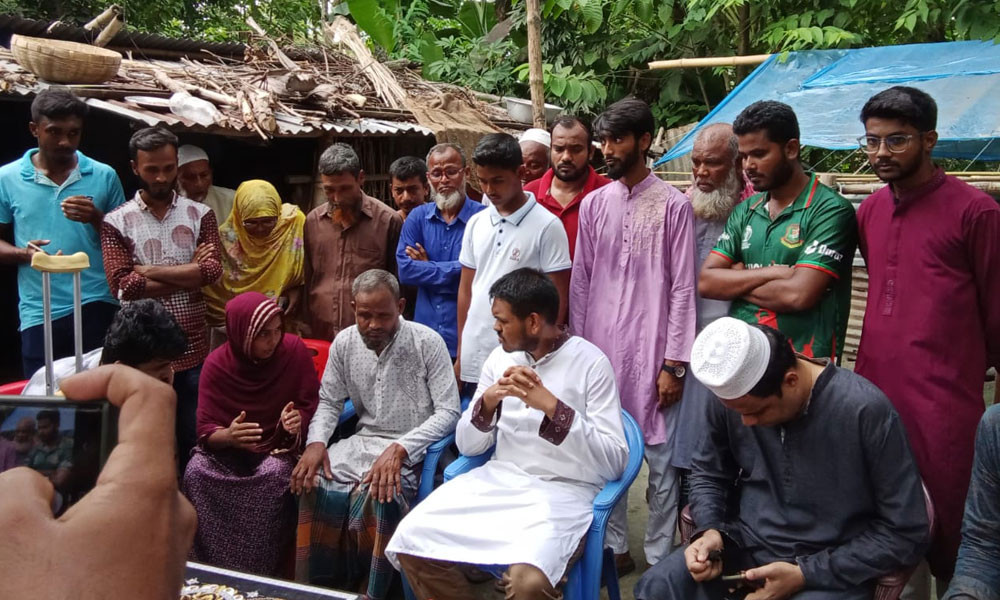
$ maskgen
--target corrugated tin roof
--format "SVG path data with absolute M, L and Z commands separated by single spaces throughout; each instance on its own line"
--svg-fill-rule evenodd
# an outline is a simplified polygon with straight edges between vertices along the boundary
M 225 57 L 243 58 L 246 45 L 238 43 L 226 43 L 174 38 L 153 34 L 122 30 L 109 42 L 108 47 L 123 52 L 132 51 L 135 57 L 141 57 L 144 50 L 163 51 L 204 57 L 206 52 Z M 12 15 L 0 15 L 0 31 L 8 35 L 12 33 L 86 43 L 91 43 L 100 31 L 91 32 L 77 26 L 58 22 L 53 26 L 51 22 L 23 18 Z
M 433 137 L 433 131 L 416 123 L 398 122 L 367 118 L 358 119 L 330 120 L 306 119 L 281 111 L 275 111 L 275 118 L 278 130 L 277 135 L 290 137 L 294 136 L 317 137 L 326 132 L 332 132 L 343 135 L 372 136 L 388 136 L 404 134 L 415 134 Z M 240 123 L 233 127 L 210 126 L 206 128 L 194 122 L 171 113 L 154 111 L 123 100 L 89 98 L 85 101 L 91 106 L 150 126 L 178 127 L 192 130 L 234 135 L 257 136 L 256 132 Z

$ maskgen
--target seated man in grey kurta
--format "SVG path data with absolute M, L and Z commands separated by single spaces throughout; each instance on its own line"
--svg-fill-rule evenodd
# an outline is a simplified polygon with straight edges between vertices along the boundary
M 395 570 L 384 556 L 384 549 L 413 498 L 419 483 L 420 467 L 428 446 L 453 431 L 460 415 L 458 390 L 445 340 L 428 327 L 401 319 L 404 302 L 394 275 L 374 268 L 359 275 L 351 287 L 357 324 L 341 331 L 335 338 L 321 382 L 319 406 L 309 425 L 306 450 L 292 474 L 291 491 L 301 495 L 295 579 L 366 593 L 366 598 L 379 599 L 386 597 Z M 355 434 L 326 448 L 348 397 L 352 400 L 359 418 Z
M 872 599 L 876 578 L 918 563 L 929 545 L 929 531 L 921 482 L 900 418 L 883 393 L 864 378 L 830 364 L 794 354 L 787 338 L 776 330 L 726 317 L 709 324 L 697 337 L 691 354 L 691 372 L 720 399 L 710 403 L 707 429 L 693 455 L 690 507 L 697 529 L 688 548 L 679 549 L 645 573 L 634 589 L 637 600 L 722 600 L 732 588 L 763 587 L 748 598 L 811 600 L 851 600 Z

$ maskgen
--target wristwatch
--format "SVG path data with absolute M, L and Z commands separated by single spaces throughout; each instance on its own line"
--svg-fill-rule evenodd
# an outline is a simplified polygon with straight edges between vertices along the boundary
M 674 366 L 663 363 L 661 367 L 661 370 L 671 374 L 678 379 L 683 379 L 686 374 L 686 367 L 683 365 L 678 365 Z

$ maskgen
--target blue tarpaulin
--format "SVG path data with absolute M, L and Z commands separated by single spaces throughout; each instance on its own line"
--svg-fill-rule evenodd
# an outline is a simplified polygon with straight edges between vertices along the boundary
M 966 41 L 852 49 L 791 52 L 783 62 L 778 55 L 771 56 L 742 82 L 692 130 L 664 155 L 657 164 L 682 156 L 690 152 L 694 138 L 700 128 L 712 123 L 733 121 L 745 107 L 759 100 L 776 100 L 790 104 L 798 116 L 802 144 L 834 150 L 858 149 L 857 138 L 865 133 L 859 117 L 862 106 L 873 94 L 895 85 L 906 85 L 922 89 L 936 100 L 938 107 L 937 131 L 940 136 L 934 156 L 988 160 L 1000 160 L 1000 109 L 1000 46 L 990 42 Z

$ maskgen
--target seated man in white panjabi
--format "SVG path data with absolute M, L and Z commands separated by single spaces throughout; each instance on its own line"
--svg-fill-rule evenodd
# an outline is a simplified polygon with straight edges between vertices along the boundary
M 420 600 L 468 599 L 474 596 L 460 570 L 461 564 L 510 565 L 503 577 L 507 598 L 559 598 L 561 582 L 573 561 L 581 556 L 584 537 L 591 522 L 594 499 L 605 483 L 621 476 L 629 457 L 614 374 L 610 361 L 596 346 L 561 329 L 557 324 L 560 295 L 550 278 L 537 270 L 522 268 L 503 276 L 489 289 L 500 346 L 486 359 L 472 405 L 464 412 L 455 433 L 459 450 L 466 455 L 478 455 L 497 445 L 491 461 L 444 484 L 402 519 L 385 553 L 403 572 Z

